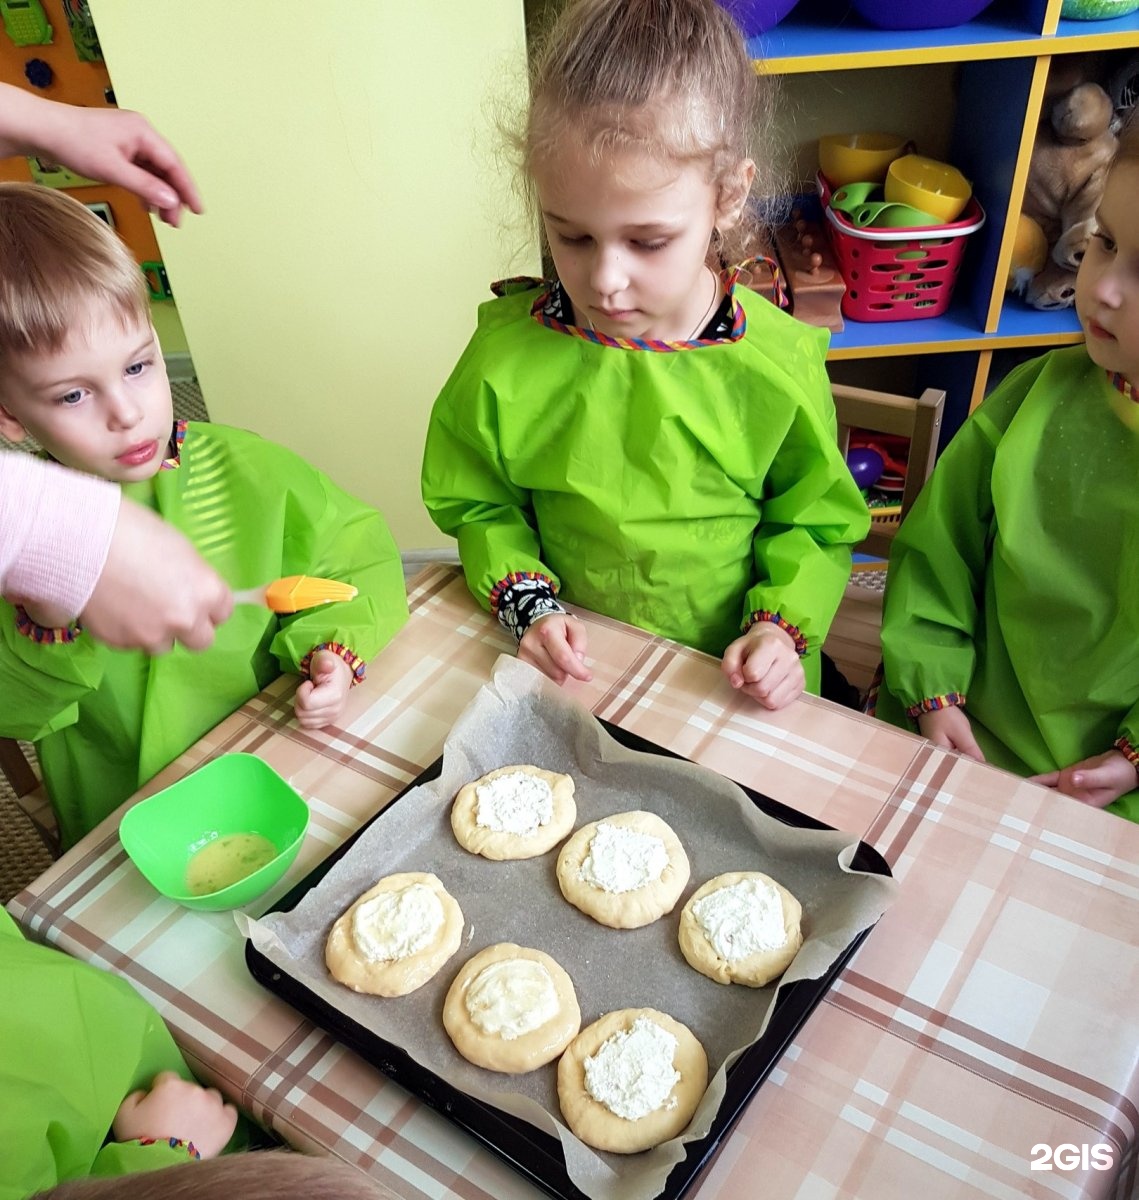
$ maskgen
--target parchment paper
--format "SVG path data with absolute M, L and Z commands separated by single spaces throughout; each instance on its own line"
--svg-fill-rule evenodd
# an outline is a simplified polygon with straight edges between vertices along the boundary
M 848 833 L 795 829 L 764 815 L 736 785 L 698 765 L 629 750 L 614 741 L 592 716 L 531 667 L 504 655 L 486 684 L 460 716 L 445 743 L 442 776 L 409 792 L 374 824 L 293 911 L 246 922 L 246 934 L 270 961 L 355 1021 L 408 1053 L 412 1059 L 463 1092 L 532 1123 L 560 1139 L 570 1180 L 592 1200 L 648 1200 L 660 1193 L 686 1142 L 706 1135 L 724 1094 L 726 1067 L 765 1030 L 778 989 L 719 985 L 687 966 L 676 940 L 680 909 L 697 886 L 725 871 L 760 870 L 782 882 L 803 904 L 805 942 L 779 985 L 822 975 L 857 934 L 875 922 L 895 895 L 893 879 L 847 870 L 859 841 Z M 441 1025 L 442 1000 L 459 967 L 473 954 L 499 941 L 543 949 L 561 963 L 575 984 L 584 1026 L 613 1009 L 646 1006 L 665 1011 L 691 1028 L 708 1052 L 711 1083 L 686 1134 L 649 1151 L 629 1156 L 602 1154 L 581 1143 L 561 1122 L 556 1093 L 556 1061 L 527 1075 L 511 1076 L 475 1068 L 457 1053 Z M 656 813 L 676 831 L 690 858 L 692 876 L 673 913 L 640 930 L 609 930 L 563 900 L 554 875 L 558 848 L 531 861 L 493 862 L 460 849 L 449 827 L 450 802 L 462 785 L 498 766 L 530 763 L 575 778 L 578 826 L 620 812 L 639 808 Z M 399 871 L 433 871 L 459 903 L 466 921 L 461 949 L 427 985 L 393 1000 L 359 995 L 331 980 L 323 961 L 324 942 L 333 920 L 381 877 Z

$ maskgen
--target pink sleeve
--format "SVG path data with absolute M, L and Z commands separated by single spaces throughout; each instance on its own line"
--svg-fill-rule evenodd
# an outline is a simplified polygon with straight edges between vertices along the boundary
M 106 561 L 119 510 L 121 491 L 116 484 L 82 475 L 18 452 L 0 452 L 0 589 L 8 596 L 56 605 L 78 614 L 88 601 Z

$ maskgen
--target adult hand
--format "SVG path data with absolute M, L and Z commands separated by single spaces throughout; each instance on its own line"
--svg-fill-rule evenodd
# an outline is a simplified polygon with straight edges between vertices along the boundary
M 732 687 L 741 691 L 768 709 L 774 711 L 788 706 L 804 692 L 805 674 L 793 637 L 773 622 L 757 620 L 744 635 L 728 645 L 722 660 L 722 669 Z
M 201 558 L 187 539 L 152 512 L 123 498 L 104 569 L 81 617 L 84 626 L 92 635 L 112 646 L 143 649 L 154 655 L 168 652 L 175 640 L 192 650 L 204 649 L 213 643 L 215 627 L 230 617 L 234 597 L 228 585 Z
M 194 181 L 176 151 L 140 113 L 112 108 L 91 108 L 54 102 L 9 85 L 0 86 L 0 154 L 28 153 L 64 165 L 81 175 L 127 188 L 159 213 L 163 221 L 175 227 L 179 225 L 183 207 L 202 213 L 202 202 Z
M 192 1143 L 203 1159 L 215 1158 L 228 1142 L 236 1126 L 237 1112 L 233 1105 L 225 1103 L 219 1091 L 183 1079 L 171 1070 L 156 1075 L 149 1091 L 139 1090 L 127 1096 L 118 1109 L 112 1127 L 114 1139 L 121 1142 L 143 1138 L 160 1139 L 174 1138 Z
M 305 729 L 320 729 L 337 721 L 344 709 L 353 677 L 353 670 L 342 657 L 328 650 L 318 650 L 313 654 L 309 664 L 309 678 L 300 685 L 294 698 L 294 712 L 301 727 Z
M 934 745 L 959 752 L 984 763 L 984 755 L 974 737 L 969 720 L 963 708 L 955 705 L 922 714 L 918 719 L 919 731 Z
M 1120 751 L 1113 749 L 1102 754 L 1082 760 L 1059 770 L 1031 776 L 1031 780 L 1056 790 L 1092 807 L 1103 808 L 1121 796 L 1139 787 L 1139 778 L 1136 769 Z
M 587 634 L 584 626 L 574 618 L 555 613 L 536 620 L 527 630 L 519 643 L 518 657 L 541 671 L 559 685 L 571 677 L 587 682 L 593 678 L 585 663 Z

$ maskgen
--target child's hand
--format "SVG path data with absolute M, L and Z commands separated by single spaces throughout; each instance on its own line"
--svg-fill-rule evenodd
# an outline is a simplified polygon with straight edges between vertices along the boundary
M 732 686 L 772 711 L 786 707 L 804 693 L 805 675 L 793 638 L 775 623 L 767 621 L 757 621 L 745 634 L 731 643 L 723 656 L 722 669 Z
M 173 1138 L 192 1143 L 203 1159 L 217 1157 L 235 1130 L 238 1115 L 235 1106 L 225 1103 L 219 1091 L 180 1078 L 174 1071 L 164 1071 L 156 1076 L 149 1091 L 137 1091 L 127 1096 L 118 1109 L 112 1126 L 114 1139 L 121 1142 L 144 1138 L 162 1139 Z
M 918 719 L 919 731 L 934 745 L 959 752 L 980 762 L 986 761 L 982 752 L 972 733 L 970 722 L 962 707 L 954 705 L 923 714 Z
M 1139 786 L 1137 771 L 1120 751 L 1113 749 L 1104 753 L 1081 761 L 1059 770 L 1029 777 L 1033 781 L 1054 789 L 1091 806 L 1102 808 Z
M 534 622 L 523 636 L 519 644 L 518 657 L 541 671 L 559 685 L 570 677 L 589 682 L 593 676 L 585 664 L 587 633 L 581 622 L 567 616 L 552 614 Z
M 313 655 L 309 665 L 309 678 L 298 687 L 294 703 L 295 716 L 302 728 L 313 730 L 322 728 L 338 720 L 344 708 L 353 677 L 352 669 L 343 658 L 331 651 L 318 649 Z

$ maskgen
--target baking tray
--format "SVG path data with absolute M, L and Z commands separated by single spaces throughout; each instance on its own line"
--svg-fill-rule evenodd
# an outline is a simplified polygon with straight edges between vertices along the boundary
M 247 940 L 246 963 L 254 979 L 493 1152 L 534 1185 L 556 1200 L 588 1200 L 568 1177 L 559 1141 L 536 1127 L 469 1096 L 412 1059 L 402 1049 L 349 1018 L 278 967 Z M 853 939 L 821 977 L 784 984 L 765 1032 L 729 1068 L 724 1098 L 706 1137 L 687 1143 L 685 1157 L 673 1167 L 658 1200 L 678 1200 L 688 1192 L 712 1162 L 722 1142 L 772 1068 L 871 930 L 867 928 Z M 353 846 L 366 829 L 411 790 L 441 775 L 442 755 L 283 897 L 271 912 L 289 912 Z M 759 809 L 785 824 L 802 829 L 830 831 L 834 828 L 748 787 L 737 784 Z M 613 739 L 631 750 L 677 759 L 683 757 L 602 719 L 600 723 Z M 878 852 L 861 841 L 849 865 L 851 870 L 890 877 L 890 867 Z

